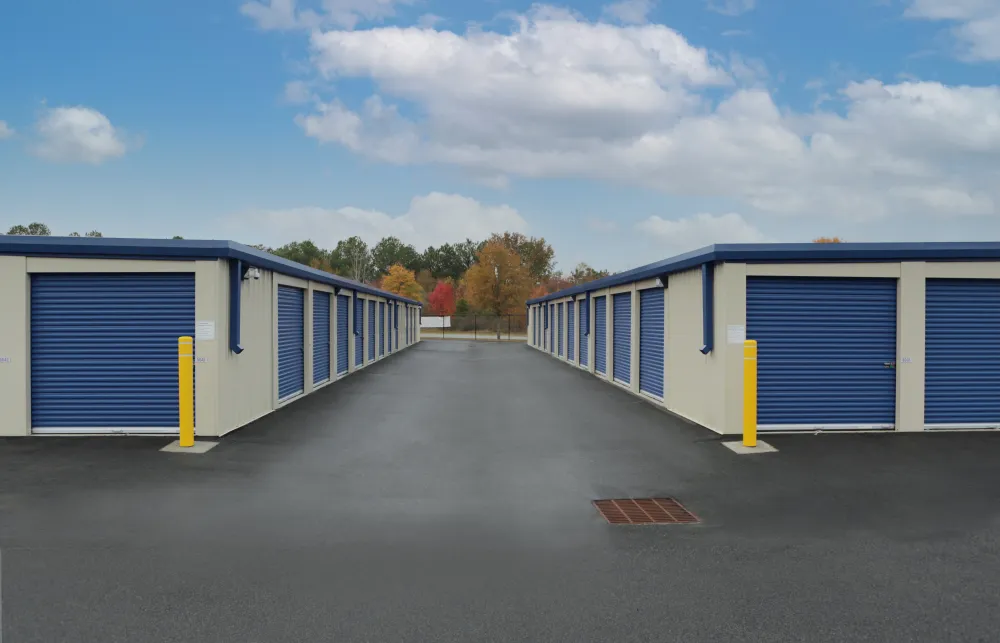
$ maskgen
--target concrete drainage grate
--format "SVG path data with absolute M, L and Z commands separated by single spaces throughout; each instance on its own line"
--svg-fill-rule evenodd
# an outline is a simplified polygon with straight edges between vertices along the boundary
M 611 524 L 693 524 L 701 521 L 673 498 L 647 498 L 645 499 L 618 499 L 596 500 L 592 502 L 604 518 Z

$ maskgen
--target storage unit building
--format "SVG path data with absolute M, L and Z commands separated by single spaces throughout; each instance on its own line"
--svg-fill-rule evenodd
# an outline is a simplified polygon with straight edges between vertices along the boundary
M 627 391 L 723 434 L 742 432 L 744 339 L 758 343 L 758 431 L 910 431 L 1000 428 L 1000 243 L 902 243 L 898 244 L 719 244 L 528 301 L 529 319 L 558 304 L 576 305 L 576 332 L 566 334 L 565 360 Z M 532 334 L 532 346 L 553 354 L 543 335 Z
M 63 434 L 175 434 L 178 430 L 178 337 L 195 337 L 195 429 L 198 436 L 221 436 L 335 381 L 368 362 L 349 336 L 361 327 L 356 318 L 364 301 L 403 308 L 405 348 L 419 340 L 419 332 L 411 327 L 420 303 L 298 264 L 237 243 L 211 241 L 67 238 L 0 236 L 0 293 L 6 303 L 0 309 L 0 402 L 5 410 L 0 435 Z

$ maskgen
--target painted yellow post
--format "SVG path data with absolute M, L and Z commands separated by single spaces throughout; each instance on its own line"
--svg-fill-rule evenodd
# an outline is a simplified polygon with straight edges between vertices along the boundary
M 757 447 L 757 341 L 748 339 L 744 343 L 744 382 L 743 433 L 743 447 Z
M 178 338 L 179 409 L 180 426 L 179 437 L 179 447 L 194 447 L 194 403 L 193 342 L 193 338 L 189 336 L 183 336 Z

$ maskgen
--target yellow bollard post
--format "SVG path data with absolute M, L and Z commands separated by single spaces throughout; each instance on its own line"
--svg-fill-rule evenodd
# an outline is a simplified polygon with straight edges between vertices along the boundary
M 743 433 L 743 447 L 757 447 L 757 341 L 748 339 L 744 343 L 744 382 Z
M 178 337 L 178 365 L 179 387 L 179 447 L 194 447 L 194 383 L 193 362 L 194 342 L 192 337 L 188 336 Z

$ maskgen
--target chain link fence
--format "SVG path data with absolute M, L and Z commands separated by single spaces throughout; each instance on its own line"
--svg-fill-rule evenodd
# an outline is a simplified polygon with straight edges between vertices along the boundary
M 496 315 L 477 313 L 461 314 L 447 317 L 421 316 L 421 339 L 453 339 L 495 341 L 527 341 L 527 315 L 523 314 Z

